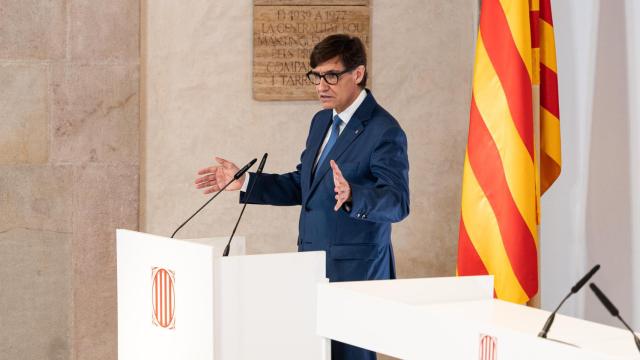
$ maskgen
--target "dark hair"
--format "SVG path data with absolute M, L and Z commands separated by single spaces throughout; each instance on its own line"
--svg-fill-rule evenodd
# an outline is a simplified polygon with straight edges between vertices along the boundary
M 315 45 L 310 55 L 310 66 L 313 68 L 327 61 L 339 56 L 346 69 L 354 69 L 360 65 L 365 65 L 365 72 L 363 77 L 359 84 L 363 89 L 366 85 L 367 77 L 366 65 L 367 61 L 365 48 L 361 40 L 357 37 L 344 34 L 335 34 L 327 37 Z

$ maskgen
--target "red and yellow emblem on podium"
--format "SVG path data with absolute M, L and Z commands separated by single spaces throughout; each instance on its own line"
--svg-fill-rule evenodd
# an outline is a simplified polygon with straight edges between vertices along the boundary
M 152 299 L 153 309 L 152 316 L 154 325 L 164 328 L 173 329 L 175 328 L 175 288 L 174 284 L 175 280 L 175 272 L 164 268 L 154 267 L 152 269 Z
M 480 334 L 479 358 L 481 360 L 497 360 L 497 341 L 496 337 L 484 334 Z

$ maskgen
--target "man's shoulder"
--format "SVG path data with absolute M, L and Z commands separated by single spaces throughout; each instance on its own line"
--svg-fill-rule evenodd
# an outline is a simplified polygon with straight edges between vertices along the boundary
M 384 107 L 379 104 L 369 89 L 366 89 L 367 93 L 367 96 L 361 106 L 362 111 L 358 111 L 361 119 L 371 125 L 384 128 L 393 127 L 401 127 L 397 121 Z
M 326 122 L 327 119 L 331 119 L 332 115 L 332 110 L 330 109 L 323 109 L 319 111 L 315 113 L 315 114 L 311 120 L 310 127 L 310 131 L 313 131 L 314 127 L 318 126 L 323 122 L 323 118 Z
M 331 117 L 333 110 L 331 109 L 323 109 L 317 112 L 316 112 L 313 118 L 313 120 L 320 118 Z
M 376 103 L 371 113 L 371 117 L 368 122 L 372 126 L 377 127 L 384 131 L 390 128 L 401 128 L 399 123 L 392 114 L 383 107 L 377 103 Z

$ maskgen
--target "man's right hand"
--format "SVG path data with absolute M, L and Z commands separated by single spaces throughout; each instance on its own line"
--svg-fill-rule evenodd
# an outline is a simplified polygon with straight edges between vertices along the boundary
M 234 163 L 218 157 L 215 157 L 216 162 L 220 165 L 215 165 L 199 170 L 197 175 L 205 175 L 195 180 L 196 188 L 201 189 L 205 189 L 204 194 L 208 194 L 219 191 L 225 185 L 232 180 L 234 175 L 240 170 Z M 241 189 L 246 177 L 246 174 L 239 179 L 230 184 L 226 189 L 228 191 L 237 190 Z

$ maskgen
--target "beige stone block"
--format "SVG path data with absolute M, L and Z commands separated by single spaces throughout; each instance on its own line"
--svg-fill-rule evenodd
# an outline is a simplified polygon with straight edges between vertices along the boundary
M 16 228 L 69 233 L 72 231 L 72 225 L 73 207 L 72 203 L 73 193 L 73 169 L 69 166 L 0 166 L 0 232 Z
M 70 234 L 58 232 L 16 229 L 0 233 L 0 359 L 50 359 L 61 360 L 70 359 L 70 333 L 72 317 L 71 288 L 71 269 Z
M 34 64 L 27 65 L 3 64 L 0 68 L 0 117 L 0 164 L 37 164 L 46 163 L 48 156 L 48 106 L 47 69 L 46 65 Z M 0 24 L 0 34 L 2 29 Z
M 138 164 L 139 125 L 138 65 L 113 66 L 109 65 L 54 65 L 52 75 L 52 88 L 53 98 L 51 136 L 51 160 L 56 163 L 66 163 L 97 162 Z
M 50 59 L 60 59 L 65 57 L 66 29 L 66 0 L 52 0 L 48 1 L 30 0 L 3 0 L 0 4 L 0 59 L 18 60 L 33 59 L 45 60 Z
M 131 165 L 105 165 L 87 164 L 76 168 L 75 177 L 77 181 L 74 192 L 74 230 L 72 242 L 73 256 L 73 277 L 74 281 L 73 300 L 75 305 L 74 328 L 74 347 L 76 360 L 117 359 L 116 249 L 115 236 L 115 228 L 137 229 L 138 213 L 138 167 Z
M 69 31 L 69 56 L 73 60 L 110 61 L 134 63 L 139 63 L 140 2 L 136 0 L 120 0 L 100 1 L 78 0 L 70 2 L 69 19 L 70 24 Z

